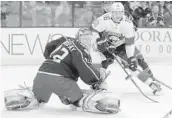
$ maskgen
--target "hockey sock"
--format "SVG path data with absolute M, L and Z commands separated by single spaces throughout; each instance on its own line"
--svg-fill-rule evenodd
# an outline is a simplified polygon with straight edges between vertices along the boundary
M 153 75 L 149 68 L 148 68 L 144 70 L 137 75 L 138 78 L 143 82 L 149 85 L 153 80 L 151 77 L 153 76 Z

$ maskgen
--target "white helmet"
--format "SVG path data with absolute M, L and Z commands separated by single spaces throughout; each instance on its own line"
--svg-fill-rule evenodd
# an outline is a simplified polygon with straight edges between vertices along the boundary
M 115 2 L 111 5 L 111 8 L 112 18 L 116 21 L 122 20 L 121 19 L 124 15 L 124 7 L 122 3 L 120 2 Z
M 120 2 L 114 2 L 111 6 L 111 12 L 114 11 L 119 11 L 124 12 L 124 7 L 122 3 Z

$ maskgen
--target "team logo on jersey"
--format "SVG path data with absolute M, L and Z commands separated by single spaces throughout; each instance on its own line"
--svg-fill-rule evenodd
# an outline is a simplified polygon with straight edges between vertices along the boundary
M 121 33 L 113 32 L 108 32 L 108 34 L 109 38 L 111 36 L 115 36 L 119 38 L 123 36 L 122 35 Z

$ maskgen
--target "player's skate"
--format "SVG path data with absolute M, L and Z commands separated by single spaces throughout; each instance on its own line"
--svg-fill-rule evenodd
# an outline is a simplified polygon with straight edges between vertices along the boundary
M 137 76 L 140 80 L 146 84 L 153 90 L 153 94 L 156 95 L 161 95 L 162 90 L 161 86 L 158 82 L 154 81 L 152 72 L 150 70 L 146 70 L 140 71 L 139 69 L 139 74 Z
M 153 94 L 156 95 L 161 95 L 162 89 L 160 84 L 155 81 L 151 78 L 147 78 L 146 82 L 145 80 L 145 84 L 146 84 L 153 90 Z
M 151 80 L 153 81 L 149 84 L 149 87 L 153 90 L 153 94 L 156 95 L 161 95 L 162 93 L 161 94 L 162 90 L 161 85 L 155 81 Z

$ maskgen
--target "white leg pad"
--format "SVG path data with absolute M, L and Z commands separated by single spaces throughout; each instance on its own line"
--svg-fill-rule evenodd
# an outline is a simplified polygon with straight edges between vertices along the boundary
M 25 109 L 28 109 L 38 107 L 39 104 L 32 91 L 28 88 L 26 89 L 18 89 L 8 90 L 4 92 L 4 100 L 6 109 L 9 110 Z
M 100 113 L 117 113 L 121 110 L 119 109 L 120 105 L 120 100 L 115 97 L 114 94 L 106 91 L 85 91 L 84 94 L 85 94 L 83 98 L 80 102 L 80 106 L 82 107 L 83 111 L 91 112 Z

